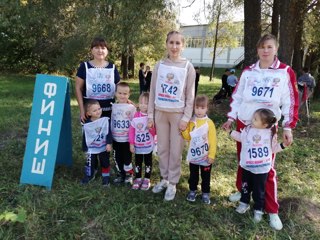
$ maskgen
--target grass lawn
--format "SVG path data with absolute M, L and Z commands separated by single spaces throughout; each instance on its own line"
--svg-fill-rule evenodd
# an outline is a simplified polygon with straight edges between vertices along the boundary
M 269 227 L 267 214 L 259 225 L 252 221 L 253 211 L 240 215 L 235 212 L 235 204 L 228 201 L 228 195 L 235 191 L 236 157 L 235 143 L 221 129 L 221 125 L 226 119 L 225 115 L 228 109 L 227 100 L 216 106 L 211 105 L 209 115 L 215 123 L 217 128 L 218 146 L 217 157 L 213 166 L 211 182 L 211 205 L 203 205 L 200 200 L 193 204 L 186 201 L 185 197 L 188 190 L 188 166 L 184 159 L 181 180 L 177 187 L 177 195 L 174 201 L 163 202 L 163 194 L 153 194 L 150 190 L 146 192 L 130 190 L 129 186 L 117 186 L 113 185 L 109 188 L 102 188 L 100 176 L 86 187 L 79 184 L 82 177 L 85 158 L 81 148 L 81 129 L 78 120 L 78 106 L 73 92 L 71 92 L 73 155 L 73 166 L 69 168 L 62 166 L 56 166 L 52 190 L 48 191 L 43 187 L 27 185 L 20 186 L 19 183 L 30 117 L 35 76 L 1 75 L 0 80 L 0 233 L 0 239 L 257 239 L 320 239 L 320 140 L 320 102 L 311 102 L 312 113 L 309 126 L 305 120 L 300 121 L 293 133 L 295 140 L 293 146 L 277 156 L 278 190 L 280 205 L 280 216 L 284 224 L 283 231 L 274 231 Z M 220 87 L 223 69 L 218 69 L 214 81 L 209 82 L 207 75 L 200 77 L 199 93 L 208 95 L 211 99 Z M 132 100 L 137 102 L 139 89 L 137 80 L 129 80 L 132 91 Z M 154 158 L 153 184 L 159 180 L 158 160 Z M 22 214 L 21 221 L 3 219 L 4 214 L 8 217 L 10 212 Z

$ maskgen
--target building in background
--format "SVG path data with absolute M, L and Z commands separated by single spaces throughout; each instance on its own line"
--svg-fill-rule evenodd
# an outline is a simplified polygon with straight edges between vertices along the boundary
M 213 55 L 213 47 L 214 43 L 212 31 L 206 23 L 201 25 L 180 26 L 180 30 L 185 38 L 185 48 L 182 55 L 188 59 L 192 62 L 194 66 L 205 67 L 211 67 L 212 63 Z M 218 44 L 215 61 L 215 67 L 222 68 L 227 68 L 234 67 L 243 61 L 244 57 L 244 53 L 243 34 L 236 37 L 238 41 L 237 46 L 232 48 L 229 47 L 221 49 Z M 242 30 L 243 28 L 243 22 L 242 24 Z

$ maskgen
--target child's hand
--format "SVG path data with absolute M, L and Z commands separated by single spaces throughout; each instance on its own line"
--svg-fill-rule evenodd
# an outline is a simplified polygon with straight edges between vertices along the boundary
M 131 153 L 135 153 L 135 148 L 133 144 L 130 144 L 130 151 Z
M 208 163 L 211 164 L 214 162 L 214 159 L 210 158 L 208 158 Z
M 179 126 L 179 130 L 182 131 L 186 130 L 187 126 L 188 123 L 182 120 L 180 120 Z
M 112 145 L 111 144 L 107 144 L 106 146 L 106 150 L 107 152 L 111 152 L 112 148 Z

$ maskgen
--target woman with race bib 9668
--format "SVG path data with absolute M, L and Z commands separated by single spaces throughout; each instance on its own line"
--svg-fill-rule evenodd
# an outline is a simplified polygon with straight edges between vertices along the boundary
M 94 99 L 98 101 L 102 109 L 102 117 L 111 117 L 111 104 L 114 100 L 116 84 L 120 81 L 120 76 L 118 71 L 114 64 L 111 63 L 106 60 L 108 53 L 107 42 L 102 38 L 98 37 L 94 38 L 91 44 L 91 55 L 93 56 L 93 60 L 82 62 L 77 70 L 75 90 L 76 90 L 76 97 L 79 105 L 81 122 L 85 122 L 87 118 L 85 113 L 84 106 L 85 102 L 89 99 Z
M 290 66 L 280 62 L 276 55 L 278 48 L 278 43 L 276 37 L 271 34 L 266 34 L 260 38 L 257 44 L 257 51 L 259 60 L 254 64 L 244 69 L 242 73 L 239 81 L 233 93 L 230 105 L 231 109 L 228 115 L 228 121 L 221 126 L 226 130 L 230 130 L 232 123 L 236 121 L 237 131 L 241 131 L 245 127 L 250 124 L 253 114 L 257 109 L 264 108 L 271 110 L 275 115 L 278 121 L 283 117 L 282 125 L 283 129 L 283 141 L 286 146 L 290 146 L 293 141 L 292 129 L 294 128 L 298 119 L 298 95 L 296 77 L 294 72 Z M 273 163 L 267 178 L 265 192 L 265 210 L 269 215 L 270 225 L 273 229 L 280 230 L 283 226 L 278 214 L 279 205 L 277 199 L 277 181 L 276 172 L 274 166 L 274 162 L 275 154 L 273 154 Z M 242 168 L 238 165 L 237 179 L 236 184 L 238 192 L 229 197 L 229 201 L 236 201 L 240 200 L 241 194 L 241 184 Z M 237 148 L 238 160 L 240 159 L 241 143 L 237 142 Z
M 182 151 L 185 144 L 180 132 L 185 130 L 190 119 L 191 119 L 193 110 L 195 86 L 195 70 L 193 65 L 186 59 L 181 57 L 181 53 L 184 46 L 184 37 L 180 32 L 172 31 L 167 34 L 166 44 L 167 54 L 167 58 L 160 61 L 155 65 L 152 76 L 148 109 L 148 123 L 149 129 L 155 125 L 157 129 L 157 147 L 159 159 L 159 167 L 162 180 L 153 187 L 152 192 L 159 193 L 166 189 L 164 200 L 168 201 L 173 200 L 176 194 L 176 185 L 179 181 L 181 174 L 181 169 Z

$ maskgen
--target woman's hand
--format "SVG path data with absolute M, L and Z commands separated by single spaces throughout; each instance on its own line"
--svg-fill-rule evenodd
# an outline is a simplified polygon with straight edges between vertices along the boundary
M 229 120 L 225 122 L 222 126 L 222 128 L 226 131 L 230 132 L 233 121 L 231 120 Z
M 291 130 L 283 130 L 283 141 L 285 145 L 285 146 L 289 146 L 291 145 L 293 141 L 293 137 L 292 132 Z
M 82 123 L 85 123 L 86 119 L 87 121 L 87 117 L 85 113 L 85 112 L 80 111 L 80 119 Z

